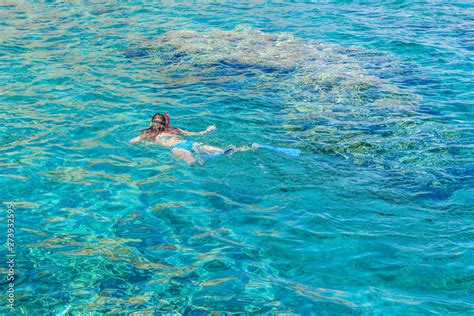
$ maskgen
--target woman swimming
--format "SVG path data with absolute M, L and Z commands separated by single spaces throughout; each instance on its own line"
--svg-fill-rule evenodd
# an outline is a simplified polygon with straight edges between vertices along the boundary
M 250 147 L 248 146 L 239 147 L 231 146 L 227 149 L 206 145 L 202 143 L 185 140 L 179 137 L 180 135 L 187 136 L 201 136 L 217 128 L 214 126 L 208 126 L 206 130 L 199 132 L 191 132 L 178 128 L 170 126 L 170 118 L 165 112 L 164 114 L 157 113 L 152 118 L 150 127 L 146 129 L 141 130 L 141 135 L 134 138 L 129 142 L 135 143 L 148 139 L 159 145 L 171 148 L 173 153 L 188 164 L 192 164 L 196 162 L 196 159 L 193 152 L 199 155 L 203 154 L 207 156 L 214 156 L 224 154 L 232 154 L 238 151 L 245 151 L 257 147 L 255 146 Z

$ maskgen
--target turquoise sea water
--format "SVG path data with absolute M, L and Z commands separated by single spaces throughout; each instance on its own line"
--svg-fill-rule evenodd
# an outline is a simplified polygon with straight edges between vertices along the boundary
M 384 4 L 342 1 L 317 3 L 230 2 L 181 4 L 128 2 L 123 4 L 69 3 L 1 3 L 0 8 L 0 164 L 1 202 L 15 202 L 15 310 L 7 309 L 7 282 L 2 280 L 0 313 L 35 315 L 128 314 L 132 312 L 201 315 L 212 311 L 246 314 L 284 313 L 330 315 L 350 314 L 375 315 L 449 314 L 470 315 L 474 314 L 474 140 L 473 125 L 474 7 L 470 1 L 391 1 Z M 262 150 L 213 159 L 204 165 L 187 166 L 176 160 L 167 149 L 145 144 L 130 145 L 128 141 L 146 126 L 152 114 L 164 111 L 170 113 L 173 125 L 198 132 L 212 124 L 219 129 L 199 139 L 211 145 L 245 145 L 255 142 L 302 149 L 302 156 L 294 158 Z M 2 230 L 6 239 L 7 204 L 2 204 Z M 2 246 L 2 275 L 7 273 L 7 249 Z

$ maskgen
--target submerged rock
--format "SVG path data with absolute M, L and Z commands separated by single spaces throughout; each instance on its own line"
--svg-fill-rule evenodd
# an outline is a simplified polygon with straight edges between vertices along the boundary
M 190 71 L 193 76 L 218 74 L 220 83 L 227 73 L 219 70 L 227 70 L 228 75 L 254 76 L 258 79 L 254 88 L 264 90 L 283 91 L 287 102 L 298 103 L 302 101 L 316 107 L 325 102 L 336 103 L 348 103 L 352 105 L 364 105 L 364 100 L 383 94 L 385 99 L 389 95 L 399 99 L 402 94 L 397 87 L 388 83 L 365 69 L 362 62 L 351 55 L 364 55 L 351 48 L 345 48 L 337 45 L 298 38 L 288 33 L 267 33 L 248 27 L 239 26 L 233 30 L 222 30 L 216 29 L 205 32 L 187 30 L 169 31 L 155 39 L 141 44 L 139 48 L 132 49 L 126 54 L 129 58 L 146 57 L 156 58 L 159 62 L 167 64 L 174 70 L 183 72 Z

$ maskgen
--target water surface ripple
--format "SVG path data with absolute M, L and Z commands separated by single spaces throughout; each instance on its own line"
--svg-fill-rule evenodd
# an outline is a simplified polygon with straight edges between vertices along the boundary
M 431 2 L 392 1 L 372 6 L 344 2 L 306 3 L 224 3 L 162 4 L 131 1 L 124 4 L 39 3 L 7 2 L 0 5 L 0 151 L 1 200 L 16 203 L 16 245 L 15 314 L 125 314 L 133 312 L 200 314 L 213 311 L 249 313 L 344 314 L 473 314 L 474 200 L 473 110 L 474 6 L 469 1 Z M 256 142 L 302 149 L 303 154 L 297 159 L 262 150 L 209 161 L 203 166 L 187 166 L 176 160 L 169 151 L 149 144 L 128 144 L 154 112 L 169 112 L 176 126 L 198 131 L 212 124 L 219 128 L 202 140 L 212 145 L 244 145 Z M 6 230 L 6 204 L 1 222 Z M 6 302 L 6 291 L 0 292 L 1 302 Z M 3 259 L 2 272 L 7 274 L 7 264 Z M 0 313 L 10 312 L 4 304 Z

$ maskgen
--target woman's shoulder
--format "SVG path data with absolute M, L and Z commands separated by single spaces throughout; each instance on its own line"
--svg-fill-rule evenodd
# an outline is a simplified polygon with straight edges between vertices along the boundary
M 168 127 L 166 133 L 170 134 L 175 135 L 179 134 L 179 128 L 173 127 L 169 126 L 171 127 Z

